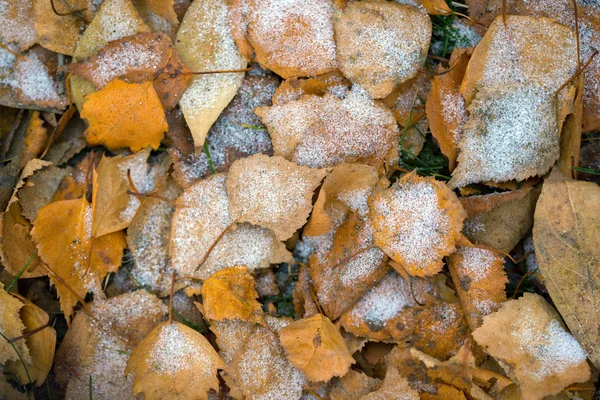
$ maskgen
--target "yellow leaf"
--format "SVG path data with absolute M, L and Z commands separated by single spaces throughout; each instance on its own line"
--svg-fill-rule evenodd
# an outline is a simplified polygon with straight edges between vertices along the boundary
M 223 0 L 205 0 L 193 2 L 188 9 L 182 22 L 175 41 L 176 48 L 184 64 L 194 71 L 237 70 L 246 68 L 247 64 L 231 37 L 227 20 L 229 1 Z M 193 137 L 196 148 L 202 148 L 205 138 L 210 128 L 233 98 L 242 84 L 244 73 L 228 73 L 196 76 L 181 97 L 180 106 Z
M 202 288 L 202 293 L 204 314 L 207 319 L 217 321 L 237 319 L 254 323 L 265 324 L 261 304 L 257 301 L 258 295 L 254 287 L 254 279 L 247 271 L 247 267 L 232 267 L 217 272 L 204 282 Z
M 34 1 L 34 25 L 40 45 L 54 52 L 71 56 L 74 54 L 77 44 L 80 32 L 85 28 L 85 22 L 78 14 L 64 15 L 58 15 L 52 10 L 52 1 Z M 62 9 L 59 7 L 63 4 L 54 0 L 54 4 L 58 6 L 58 12 L 65 14 L 73 11 L 66 7 Z
M 24 339 L 26 345 L 31 356 L 31 362 L 26 362 L 27 372 L 21 361 L 8 361 L 5 366 L 6 370 L 17 375 L 19 382 L 28 382 L 28 374 L 35 386 L 39 386 L 43 384 L 53 364 L 56 341 L 56 332 L 54 328 L 50 326 L 46 327 Z M 30 302 L 26 302 L 20 311 L 20 317 L 26 328 L 27 333 L 43 327 L 49 323 L 49 316 L 45 311 Z
M 310 381 L 327 381 L 336 376 L 340 377 L 346 374 L 351 366 L 355 361 L 352 357 L 337 327 L 326 317 L 320 313 L 312 317 L 296 321 L 286 326 L 279 332 L 281 343 L 292 364 L 302 372 Z
M 212 389 L 218 392 L 219 388 L 219 382 L 217 378 L 217 370 L 225 368 L 225 364 L 203 335 L 192 329 L 182 324 L 175 322 L 171 324 L 165 323 L 158 326 L 135 348 L 127 362 L 125 373 L 134 375 L 133 393 L 136 397 L 142 395 L 147 400 L 162 399 L 208 399 L 208 392 Z
M 554 172 L 545 180 L 541 194 L 536 206 L 534 218 L 533 238 L 539 267 L 550 295 L 566 324 L 585 350 L 594 365 L 600 366 L 600 348 L 598 344 L 600 340 L 600 315 L 597 308 L 597 293 L 595 289 L 600 280 L 598 273 L 600 266 L 600 215 L 597 210 L 600 205 L 600 187 L 594 183 L 570 180 L 563 177 L 558 170 Z
M 19 355 L 7 341 L 8 340 L 22 335 L 23 331 L 25 330 L 25 326 L 21 320 L 19 312 L 24 305 L 21 301 L 11 295 L 4 289 L 4 285 L 0 282 L 0 332 L 6 338 L 0 337 L 0 364 L 4 364 L 7 360 L 13 360 L 20 363 Z M 25 362 L 31 363 L 31 357 L 28 349 L 24 341 L 18 341 L 13 343 L 17 350 L 23 358 Z
M 427 11 L 431 15 L 441 15 L 446 16 L 452 13 L 452 11 L 448 5 L 445 0 L 417 0 L 417 2 L 421 4 Z
M 151 82 L 139 84 L 129 84 L 116 78 L 102 89 L 89 95 L 80 116 L 88 120 L 89 126 L 85 133 L 89 145 L 102 145 L 112 150 L 128 146 L 134 152 L 149 146 L 157 150 L 168 127 L 163 107 Z

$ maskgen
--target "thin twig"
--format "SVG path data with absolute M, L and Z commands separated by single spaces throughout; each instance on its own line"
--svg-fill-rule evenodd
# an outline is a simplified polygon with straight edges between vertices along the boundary
M 170 289 L 169 309 L 169 315 L 168 324 L 172 324 L 173 303 L 173 299 L 174 287 L 176 279 L 176 273 L 174 270 L 172 277 Z
M 237 225 L 237 220 L 235 220 L 223 230 L 209 248 L 208 250 L 198 265 L 196 269 L 196 271 L 205 263 L 212 252 L 216 246 L 224 236 L 230 228 L 232 228 L 236 223 Z
M 25 62 L 28 61 L 24 56 L 14 51 L 7 46 L 0 42 L 0 47 L 4 49 L 10 53 L 14 56 L 20 59 Z
M 575 22 L 576 43 L 577 45 L 577 61 L 578 69 L 581 69 L 581 56 L 580 43 L 579 28 L 578 13 L 578 9 L 577 0 L 572 0 L 574 10 Z
M 88 7 L 86 7 L 82 9 L 76 10 L 66 13 L 62 13 L 58 12 L 55 6 L 54 1 L 55 0 L 50 0 L 51 6 L 54 13 L 59 16 L 67 16 L 72 15 L 76 13 L 84 11 L 88 9 Z
M 594 58 L 598 53 L 598 50 L 594 50 L 594 51 L 588 60 L 583 66 L 582 68 L 578 69 L 576 73 L 568 80 L 557 89 L 553 95 L 553 97 L 558 95 L 561 90 L 563 89 L 582 73 L 584 72 L 586 68 L 590 65 Z
M 20 340 L 25 339 L 34 334 L 48 327 L 49 327 L 49 323 L 46 323 L 46 324 L 27 332 L 17 337 L 8 340 L 8 343 L 13 343 Z

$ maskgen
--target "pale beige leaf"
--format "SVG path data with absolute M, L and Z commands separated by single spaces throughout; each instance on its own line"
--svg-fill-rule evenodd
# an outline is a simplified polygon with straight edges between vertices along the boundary
M 229 2 L 225 0 L 194 1 L 189 8 L 182 22 L 175 41 L 176 49 L 184 63 L 193 71 L 235 70 L 244 69 L 248 64 L 233 41 L 227 23 L 227 15 Z M 193 136 L 196 149 L 203 146 L 206 135 L 223 110 L 233 98 L 240 87 L 244 76 L 244 73 L 231 73 L 227 74 L 214 74 L 194 77 L 180 100 L 180 106 Z
M 420 398 L 419 393 L 410 387 L 409 383 L 405 377 L 401 376 L 395 367 L 388 367 L 382 387 L 375 391 L 360 398 L 360 400 L 392 400 L 396 399 L 411 400 L 419 400 Z
M 5 338 L 0 337 L 0 364 L 4 364 L 7 360 L 13 360 L 20 363 L 19 356 L 13 347 L 7 342 L 8 340 L 22 335 L 26 327 L 21 320 L 20 315 L 20 311 L 24 304 L 18 299 L 9 294 L 4 288 L 4 284 L 0 283 L 0 332 Z M 31 357 L 28 349 L 24 341 L 18 341 L 13 344 L 21 356 L 27 362 L 31 363 Z
M 217 378 L 217 369 L 225 369 L 225 364 L 203 335 L 185 325 L 175 322 L 160 324 L 139 343 L 130 356 L 124 373 L 134 375 L 133 393 L 136 397 L 141 395 L 148 400 L 169 398 L 170 399 L 208 399 L 209 390 L 219 391 L 219 382 Z

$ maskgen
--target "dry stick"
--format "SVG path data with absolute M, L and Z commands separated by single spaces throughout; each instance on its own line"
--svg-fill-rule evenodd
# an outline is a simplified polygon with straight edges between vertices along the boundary
M 168 323 L 172 325 L 172 320 L 173 302 L 173 298 L 174 286 L 176 279 L 176 272 L 173 272 L 171 283 L 170 291 L 169 308 L 169 316 Z
M 583 66 L 582 68 L 578 69 L 574 75 L 557 89 L 553 95 L 553 97 L 558 95 L 561 90 L 563 89 L 582 73 L 583 73 L 591 63 L 596 55 L 598 54 L 598 50 L 594 50 L 594 51 L 588 60 Z
M 323 400 L 323 398 L 317 393 L 305 384 L 303 385 L 305 389 L 305 390 L 309 391 L 308 392 L 319 400 Z
M 234 226 L 236 223 L 237 225 L 237 220 L 235 220 L 223 230 L 212 244 L 200 262 L 198 266 L 195 270 L 196 271 L 205 263 L 212 252 L 216 246 L 224 236 L 228 230 Z
M 25 339 L 34 334 L 48 327 L 49 327 L 49 323 L 46 323 L 46 324 L 27 332 L 17 337 L 8 340 L 8 343 L 13 343 L 19 340 Z
M 424 306 L 425 305 L 423 302 L 423 304 L 418 301 L 414 293 L 413 286 L 413 280 L 412 276 L 409 275 L 409 283 L 411 294 L 412 296 L 414 301 L 420 306 Z
M 22 60 L 23 61 L 28 61 L 24 56 L 14 51 L 7 46 L 0 42 L 0 47 L 4 49 L 10 53 L 14 56 Z
M 502 0 L 501 6 L 501 10 L 503 22 L 503 23 L 506 28 L 506 0 Z
M 89 309 L 85 303 L 85 301 L 81 296 L 77 294 L 75 290 L 68 284 L 47 265 L 44 263 L 40 263 L 53 277 L 57 279 L 57 281 L 63 285 L 76 297 L 78 301 L 80 301 L 85 312 L 91 317 L 93 317 L 90 310 Z
M 56 8 L 54 4 L 54 0 L 50 0 L 51 6 L 54 13 L 59 16 L 68 16 L 79 12 L 84 11 L 88 9 L 88 7 L 86 7 L 82 9 L 73 11 L 66 13 L 59 13 Z

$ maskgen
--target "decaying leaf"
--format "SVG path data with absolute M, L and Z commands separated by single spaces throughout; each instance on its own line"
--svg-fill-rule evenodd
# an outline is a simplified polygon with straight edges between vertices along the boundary
M 468 216 L 464 224 L 463 233 L 474 243 L 480 243 L 506 253 L 510 252 L 532 227 L 533 223 L 533 216 L 540 191 L 534 188 L 528 188 L 507 192 L 495 193 L 477 196 L 461 197 L 460 201 Z
M 24 305 L 20 300 L 10 294 L 4 289 L 4 285 L 0 282 L 0 332 L 5 337 L 0 337 L 0 363 L 3 364 L 8 361 L 12 360 L 20 363 L 19 353 L 25 362 L 31 363 L 32 360 L 27 347 L 24 341 L 18 341 L 13 344 L 17 351 L 8 343 L 10 339 L 21 336 L 26 328 L 20 317 L 20 311 Z
M 565 322 L 587 353 L 594 365 L 600 365 L 600 349 L 597 345 L 599 332 L 600 320 L 596 305 L 597 300 L 595 290 L 599 278 L 597 272 L 599 265 L 600 237 L 597 233 L 600 222 L 597 208 L 600 203 L 600 188 L 595 183 L 574 181 L 563 177 L 559 171 L 554 171 L 545 182 L 536 209 L 534 220 L 533 236 L 537 260 L 549 294 Z
M 274 104 L 282 104 L 294 100 L 299 100 L 302 95 L 306 94 L 310 95 L 323 96 L 328 92 L 334 94 L 340 91 L 345 92 L 350 89 L 351 85 L 350 81 L 345 78 L 339 71 L 336 70 L 313 77 L 303 78 L 290 78 L 283 81 L 277 88 L 272 99 Z
M 102 157 L 95 174 L 92 204 L 93 208 L 92 235 L 98 237 L 127 228 L 134 217 L 141 203 L 140 198 L 129 193 L 136 190 L 145 194 L 152 192 L 161 178 L 165 175 L 169 167 L 168 159 L 160 159 L 150 166 L 146 162 L 150 153 L 148 148 L 130 156 Z M 131 187 L 128 177 L 128 172 L 135 187 Z
M 30 177 L 37 171 L 52 164 L 47 161 L 42 160 L 38 158 L 33 158 L 27 162 L 20 173 L 19 178 L 14 187 L 12 196 L 9 201 L 8 206 L 14 202 L 18 201 L 17 193 L 25 184 L 26 180 Z
M 254 287 L 254 278 L 250 275 L 245 267 L 232 267 L 216 272 L 202 284 L 203 313 L 207 319 L 215 321 L 232 320 L 241 320 L 253 323 L 266 324 L 263 317 L 262 306 L 257 300 L 258 294 Z
M 175 11 L 175 0 L 136 0 L 135 5 L 140 15 L 153 31 L 161 31 L 167 34 L 171 37 L 174 37 L 179 24 L 179 20 Z
M 232 394 L 239 393 L 234 397 L 246 396 L 250 398 L 271 398 L 276 399 L 299 398 L 302 394 L 306 380 L 302 373 L 295 368 L 286 357 L 283 349 L 280 344 L 277 331 L 291 323 L 291 319 L 275 318 L 265 315 L 269 328 L 258 324 L 253 324 L 243 321 L 224 321 L 211 323 L 211 331 L 215 333 L 217 344 L 220 350 L 220 354 L 226 365 L 225 381 L 231 389 Z
M 336 46 L 334 40 L 333 9 L 331 0 L 295 0 L 285 3 L 272 0 L 233 0 L 229 16 L 229 23 L 232 35 L 237 45 L 246 59 L 254 58 L 262 65 L 286 79 L 299 76 L 314 76 L 336 69 Z
M 50 280 L 56 286 L 62 309 L 68 322 L 70 320 L 75 306 L 90 290 L 102 297 L 100 282 L 108 272 L 115 272 L 121 264 L 122 253 L 126 245 L 123 232 L 117 232 L 97 238 L 92 238 L 92 207 L 84 197 L 80 199 L 56 201 L 39 209 L 31 234 L 37 246 L 39 255 L 44 263 L 51 269 Z
M 76 400 L 89 398 L 91 390 L 93 398 L 106 399 L 127 398 L 132 392 L 133 380 L 125 375 L 126 364 L 131 352 L 160 322 L 166 315 L 168 310 L 162 301 L 155 296 L 143 290 L 139 290 L 102 301 L 97 300 L 89 305 L 93 318 L 81 311 L 77 313 L 57 352 L 55 369 L 57 381 L 66 389 L 65 396 L 66 400 Z
M 472 247 L 458 247 L 457 251 L 447 259 L 450 273 L 463 308 L 465 312 L 465 316 L 472 331 L 481 326 L 483 317 L 497 310 L 506 299 L 505 285 L 509 282 L 504 269 L 504 257 L 493 251 Z
M 397 124 L 391 111 L 382 105 L 374 102 L 362 88 L 355 86 L 352 90 L 346 93 L 343 99 L 328 92 L 324 96 L 304 95 L 297 100 L 275 104 L 271 107 L 258 107 L 255 111 L 267 127 L 272 140 L 275 154 L 289 159 L 301 165 L 317 168 L 332 166 L 343 162 L 368 164 L 380 169 L 390 149 L 395 145 L 399 132 Z
M 20 168 L 22 168 L 31 160 L 39 157 L 44 149 L 48 137 L 47 130 L 43 125 L 43 121 L 40 117 L 40 111 L 34 111 L 31 115 L 26 133 L 23 152 L 23 156 L 20 162 Z
M 279 240 L 286 240 L 299 228 L 305 223 L 312 207 L 312 198 L 313 192 L 325 176 L 326 171 L 297 165 L 280 157 L 269 157 L 261 154 L 257 154 L 245 159 L 238 160 L 232 164 L 226 182 L 227 193 L 231 218 L 239 222 L 245 222 L 271 229 Z
M 332 387 L 329 393 L 330 400 L 343 400 L 353 398 L 359 398 L 378 389 L 381 385 L 381 381 L 379 379 L 373 378 L 362 372 L 351 369 L 348 373 L 338 380 L 334 380 Z
M 204 336 L 192 329 L 182 324 L 176 322 L 160 324 L 139 343 L 128 359 L 125 374 L 134 374 L 133 392 L 135 396 L 143 395 L 147 400 L 167 398 L 184 399 L 194 398 L 199 399 L 208 399 L 208 390 L 218 391 L 219 383 L 216 370 L 225 368 L 225 364 Z
M 418 400 L 420 399 L 419 393 L 410 387 L 407 380 L 399 374 L 398 370 L 394 367 L 388 367 L 382 387 L 378 389 L 378 390 L 361 397 L 360 400 L 384 400 L 389 399 Z
M 34 27 L 33 9 L 34 3 L 28 0 L 2 0 L 0 3 L 0 22 L 2 25 L 2 30 L 0 30 L 0 41 L 4 44 L 16 44 L 21 51 L 25 50 L 32 46 L 37 40 L 37 36 Z
M 227 192 L 225 186 L 226 174 L 216 174 L 186 189 L 177 201 L 178 205 L 173 216 L 170 246 L 171 264 L 178 274 L 195 276 L 206 280 L 214 273 L 224 268 L 242 265 L 251 270 L 266 268 L 272 263 L 292 262 L 291 255 L 279 241 L 271 230 L 248 224 L 232 224 L 234 220 L 230 215 Z M 204 258 L 204 263 L 199 265 Z
M 56 332 L 53 327 L 49 326 L 49 316 L 45 311 L 30 302 L 26 302 L 19 312 L 21 319 L 28 333 L 40 328 L 44 328 L 32 335 L 28 336 L 24 339 L 27 348 L 31 357 L 31 362 L 26 362 L 24 367 L 20 361 L 7 361 L 5 365 L 6 370 L 17 375 L 19 382 L 29 382 L 29 377 L 36 387 L 43 384 L 53 364 L 56 341 Z
M 18 202 L 13 202 L 2 215 L 0 239 L 1 249 L 0 255 L 3 265 L 8 273 L 14 276 L 18 275 L 29 263 L 28 267 L 21 276 L 27 278 L 42 276 L 47 274 L 46 269 L 39 265 L 40 261 L 35 244 L 33 242 L 30 234 L 31 230 L 31 224 L 21 214 L 21 208 Z
M 51 1 L 33 1 L 33 21 L 39 44 L 44 47 L 55 52 L 71 56 L 74 54 L 79 36 L 85 25 L 84 21 L 76 15 L 58 15 L 53 11 Z M 54 4 L 61 4 L 55 1 Z
M 420 9 L 411 5 L 375 0 L 368 0 L 359 2 L 351 2 L 342 10 L 336 13 L 334 21 L 338 67 L 345 76 L 354 83 L 364 88 L 372 98 L 378 99 L 383 98 L 390 94 L 396 86 L 415 76 L 424 63 L 428 50 L 432 32 L 431 21 L 427 14 Z
M 374 231 L 375 244 L 394 260 L 402 265 L 409 274 L 417 276 L 430 276 L 440 271 L 443 267 L 442 258 L 452 253 L 459 238 L 466 215 L 456 196 L 444 183 L 431 178 L 418 177 L 414 172 L 403 177 L 386 190 L 376 193 L 370 201 Z
M 540 399 L 548 395 L 555 394 L 571 384 L 586 381 L 590 376 L 590 369 L 586 361 L 586 354 L 577 341 L 565 330 L 555 309 L 540 296 L 535 294 L 525 293 L 522 298 L 505 302 L 499 311 L 484 317 L 482 326 L 472 333 L 478 344 L 482 346 L 485 352 L 493 356 L 503 368 L 507 374 L 519 384 L 523 400 Z
M 188 9 L 179 29 L 175 43 L 177 51 L 184 63 L 193 71 L 201 72 L 223 70 L 238 70 L 246 68 L 247 64 L 234 42 L 227 25 L 228 1 L 224 0 L 194 1 Z M 199 148 L 203 146 L 207 134 L 210 128 L 227 105 L 232 100 L 242 83 L 244 73 L 227 73 L 199 76 L 195 76 L 181 98 L 180 105 L 193 137 L 195 146 Z
M 59 185 L 66 175 L 71 174 L 72 168 L 68 166 L 65 168 L 60 168 L 53 166 L 49 166 L 35 172 L 28 180 L 25 186 L 19 190 L 18 194 L 19 202 L 22 207 L 22 215 L 30 221 L 34 220 L 39 209 L 47 204 L 52 200 Z
M 455 168 L 458 151 L 458 144 L 461 138 L 463 126 L 467 118 L 467 112 L 464 100 L 460 92 L 460 88 L 472 51 L 465 49 L 457 48 L 453 52 L 449 61 L 452 68 L 449 72 L 442 75 L 435 76 L 432 81 L 431 90 L 427 99 L 427 116 L 432 134 L 437 141 L 443 154 L 448 158 L 450 172 Z
M 157 150 L 168 128 L 162 104 L 151 82 L 139 84 L 129 84 L 116 78 L 102 89 L 88 96 L 80 116 L 88 121 L 89 127 L 86 131 L 86 139 L 90 145 L 102 145 L 112 150 L 128 146 L 134 152 L 149 146 Z
M 344 376 L 355 361 L 352 357 L 337 327 L 326 317 L 320 313 L 309 318 L 296 321 L 281 329 L 279 333 L 281 344 L 292 363 L 311 381 L 327 381 L 335 376 Z

